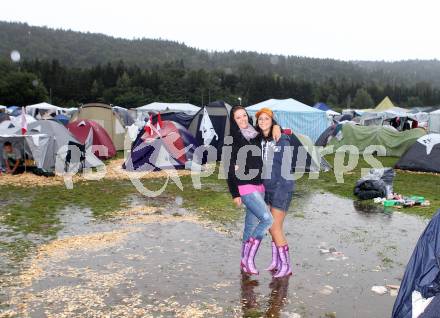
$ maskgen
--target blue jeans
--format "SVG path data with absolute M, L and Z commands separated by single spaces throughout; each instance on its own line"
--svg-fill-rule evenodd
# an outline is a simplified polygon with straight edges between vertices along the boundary
M 272 226 L 273 222 L 273 217 L 264 200 L 264 193 L 254 192 L 249 194 L 241 196 L 243 204 L 246 206 L 246 212 L 244 228 L 243 235 L 243 242 L 246 242 L 251 236 L 259 240 L 262 240 L 268 229 Z

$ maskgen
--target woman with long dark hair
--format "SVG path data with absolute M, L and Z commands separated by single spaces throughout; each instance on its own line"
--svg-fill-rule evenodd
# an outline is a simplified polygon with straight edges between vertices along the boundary
M 243 203 L 246 208 L 246 213 L 242 244 L 241 267 L 242 271 L 249 274 L 257 274 L 259 273 L 255 265 L 255 255 L 257 254 L 261 241 L 273 222 L 273 218 L 264 200 L 264 187 L 261 175 L 263 164 L 258 136 L 259 134 L 252 125 L 252 122 L 243 106 L 236 106 L 231 109 L 230 118 L 231 135 L 233 139 L 232 144 L 231 160 L 230 160 L 227 180 L 229 189 L 233 198 L 234 203 L 239 206 Z M 276 133 L 280 135 L 280 128 L 276 127 Z

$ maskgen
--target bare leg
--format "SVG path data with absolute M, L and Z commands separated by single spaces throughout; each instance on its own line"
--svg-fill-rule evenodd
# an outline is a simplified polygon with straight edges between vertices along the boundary
M 272 226 L 269 230 L 270 233 L 272 237 L 273 242 L 278 246 L 283 246 L 287 244 L 287 241 L 284 234 L 283 228 L 283 224 L 285 216 L 286 213 L 284 211 L 271 207 L 271 211 L 274 221 Z

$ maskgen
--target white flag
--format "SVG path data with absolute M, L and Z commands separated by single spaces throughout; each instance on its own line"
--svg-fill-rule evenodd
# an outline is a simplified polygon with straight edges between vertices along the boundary
M 25 111 L 25 107 L 22 107 L 21 118 L 21 129 L 22 135 L 26 134 L 27 130 L 27 123 Z
M 204 141 L 204 145 L 207 146 L 210 144 L 214 137 L 218 140 L 218 136 L 213 126 L 206 108 L 204 108 L 204 112 L 200 127 L 200 129 L 199 129 L 202 133 L 202 137 Z

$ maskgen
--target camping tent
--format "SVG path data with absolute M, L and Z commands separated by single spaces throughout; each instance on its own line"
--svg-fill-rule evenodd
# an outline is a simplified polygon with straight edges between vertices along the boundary
M 154 102 L 137 108 L 136 109 L 138 113 L 140 112 L 144 114 L 144 115 L 148 112 L 163 112 L 167 111 L 184 112 L 190 114 L 194 114 L 200 110 L 200 107 L 187 103 L 170 103 Z
M 438 110 L 431 112 L 429 115 L 429 132 L 436 133 L 440 133 L 440 110 Z
M 6 106 L 0 105 L 0 112 L 6 112 L 7 108 Z
M 21 127 L 22 121 L 22 117 L 21 115 L 19 116 L 11 116 L 10 120 L 18 127 Z M 25 113 L 26 123 L 29 124 L 36 121 L 36 119 L 30 115 L 26 114 Z
M 439 317 L 440 309 L 440 297 L 439 292 L 440 284 L 439 280 L 440 274 L 440 266 L 439 262 L 440 256 L 440 208 L 430 221 L 421 235 L 415 247 L 411 257 L 407 265 L 392 312 L 392 318 L 410 318 L 415 317 L 424 318 L 422 317 L 430 318 Z
M 27 106 L 26 109 L 26 113 L 31 116 L 38 119 L 46 119 L 52 114 L 53 114 L 52 118 L 53 117 L 62 113 L 62 109 L 63 108 L 44 102 L 36 104 Z
M 151 171 L 171 168 L 180 169 L 185 168 L 185 164 L 193 159 L 194 150 L 198 147 L 194 138 L 189 131 L 177 123 L 169 121 L 163 121 L 159 130 L 146 131 L 147 129 L 141 130 L 134 142 L 129 156 L 123 165 L 123 168 L 129 171 Z
M 10 120 L 10 116 L 8 114 L 4 112 L 0 112 L 0 123 L 5 122 L 3 121 L 8 121 Z
M 117 113 L 122 120 L 125 126 L 125 127 L 130 126 L 135 122 L 131 115 L 127 109 L 119 106 L 112 106 L 113 110 Z
M 428 114 L 423 112 L 413 113 L 408 112 L 406 109 L 398 107 L 394 107 L 387 110 L 380 112 L 366 112 L 361 116 L 360 121 L 361 125 L 369 126 L 372 125 L 383 125 L 385 121 L 387 121 L 396 118 L 406 118 L 420 122 L 427 122 L 429 118 Z
M 84 167 L 96 167 L 104 164 L 91 153 L 86 155 L 84 146 L 70 134 L 66 128 L 61 124 L 53 120 L 38 120 L 28 125 L 26 135 L 23 136 L 20 134 L 21 128 L 17 127 L 15 133 L 2 134 L 2 138 L 0 139 L 0 143 L 8 140 L 17 141 L 19 146 L 25 138 L 25 152 L 36 161 L 37 168 L 50 172 L 54 172 L 55 170 L 59 173 L 66 171 L 70 171 L 77 164 L 78 169 Z M 16 140 L 21 140 L 21 143 Z
M 270 108 L 274 112 L 276 121 L 283 127 L 291 128 L 294 131 L 301 134 L 306 135 L 314 142 L 329 125 L 326 112 L 314 108 L 304 104 L 291 98 L 282 100 L 272 99 L 250 106 L 246 108 L 250 115 L 254 115 L 259 110 L 264 107 Z
M 292 162 L 295 172 L 310 172 L 327 171 L 331 169 L 330 165 L 319 153 L 310 138 L 306 136 L 296 133 L 292 133 L 294 134 L 289 135 L 290 141 L 290 146 L 293 147 L 292 158 Z
M 50 137 L 44 134 L 35 134 L 34 136 L 26 135 L 22 135 L 20 131 L 17 131 L 16 127 L 12 127 L 8 130 L 4 130 L 0 129 L 0 167 L 4 170 L 3 150 L 3 146 L 6 141 L 10 142 L 14 148 L 18 150 L 24 158 L 25 153 L 31 154 L 30 157 L 34 159 L 38 168 L 44 168 L 44 154 L 43 150 L 47 144 Z
M 316 141 L 314 145 L 324 147 L 329 143 L 331 139 L 337 136 L 340 131 L 341 131 L 343 126 L 349 124 L 354 125 L 358 124 L 352 121 L 345 121 L 340 123 L 334 124 L 327 128 L 319 137 Z
M 369 145 L 380 145 L 385 147 L 386 151 L 386 156 L 394 156 L 399 157 L 416 142 L 417 139 L 425 135 L 426 133 L 424 129 L 418 128 L 400 132 L 394 130 L 395 129 L 384 126 L 370 126 L 348 125 L 343 125 L 341 132 L 337 136 L 337 137 L 330 140 L 329 145 L 334 145 L 336 152 L 342 145 L 352 145 L 358 148 L 359 152 L 363 152 Z
M 319 102 L 317 103 L 316 103 L 313 107 L 320 110 L 325 111 L 331 110 L 329 106 L 324 103 L 320 102 Z
M 57 114 L 59 115 L 56 115 L 53 119 L 57 121 L 65 126 L 69 123 L 69 117 L 65 116 L 67 115 L 61 114 Z
M 215 101 L 201 108 L 194 116 L 192 120 L 188 129 L 190 133 L 194 136 L 198 144 L 205 144 L 202 135 L 201 126 L 205 108 L 210 120 L 215 131 L 218 137 L 213 139 L 210 144 L 217 149 L 217 160 L 221 159 L 222 148 L 224 143 L 224 137 L 230 134 L 230 126 L 229 117 L 230 111 L 232 107 L 224 101 Z
M 17 124 L 10 120 L 7 120 L 0 123 L 0 134 L 5 135 L 14 134 L 19 131 L 21 126 Z
M 396 168 L 404 170 L 420 171 L 425 172 L 431 172 L 440 173 L 440 134 L 429 134 L 419 138 L 407 151 L 400 159 L 396 164 Z
M 314 104 L 313 108 L 326 112 L 328 117 L 336 116 L 341 114 L 331 109 L 327 104 L 321 102 Z
M 17 116 L 21 115 L 21 112 L 22 108 L 17 106 L 10 106 L 8 107 L 7 108 L 7 113 L 11 116 Z
M 103 104 L 97 103 L 91 103 L 82 106 L 79 108 L 77 113 L 73 115 L 70 121 L 72 122 L 78 119 L 86 119 L 91 120 L 96 122 L 105 129 L 112 140 L 116 150 L 123 150 L 124 148 L 125 133 L 126 131 L 123 120 L 119 116 L 112 108 L 110 105 Z
M 114 157 L 116 154 L 116 150 L 110 137 L 107 133 L 105 129 L 97 123 L 93 121 L 84 119 L 80 119 L 66 125 L 68 129 L 82 144 L 86 144 L 90 147 L 89 143 L 92 142 L 93 152 L 94 154 L 101 159 L 106 159 Z M 102 146 L 106 147 L 100 151 L 100 150 Z
M 136 108 L 136 121 L 139 125 L 143 125 L 145 122 L 145 118 L 148 118 L 151 113 L 159 113 L 169 112 L 184 113 L 189 115 L 193 115 L 197 113 L 201 108 L 188 103 L 170 103 L 154 102 L 149 104 Z
M 380 112 L 388 110 L 396 106 L 394 106 L 394 105 L 388 96 L 386 96 L 374 109 L 373 111 L 376 112 Z

